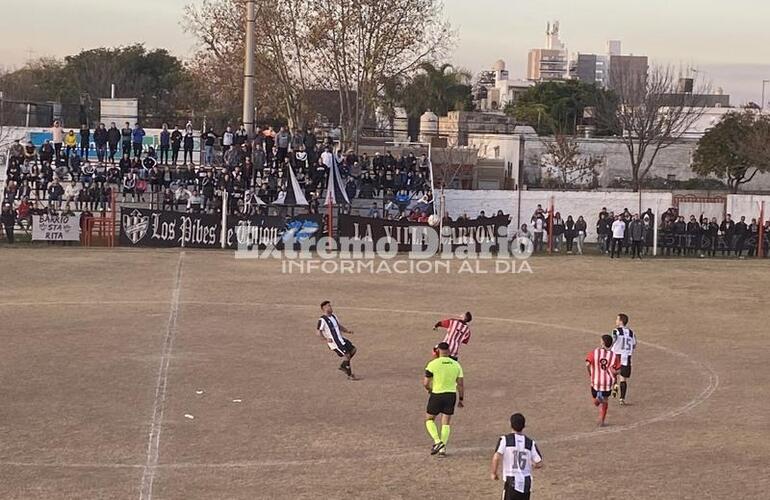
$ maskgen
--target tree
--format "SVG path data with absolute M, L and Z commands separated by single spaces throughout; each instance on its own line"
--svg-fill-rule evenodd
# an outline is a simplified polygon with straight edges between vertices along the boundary
M 257 109 L 262 117 L 282 117 L 292 126 L 301 126 L 305 120 L 305 94 L 317 78 L 312 69 L 313 53 L 309 38 L 309 23 L 315 16 L 308 0 L 284 0 L 280 2 L 256 0 L 258 42 L 256 53 L 257 71 L 255 88 Z M 232 119 L 241 115 L 245 29 L 245 6 L 242 0 L 204 0 L 200 5 L 188 5 L 185 9 L 184 28 L 198 39 L 199 47 L 193 59 L 193 66 L 198 74 L 202 75 L 201 82 L 220 120 Z
M 257 80 L 257 88 L 264 92 L 256 97 L 259 105 L 278 100 L 281 104 L 277 110 L 278 117 L 297 123 L 308 116 L 305 93 L 311 89 L 333 90 L 338 94 L 340 114 L 339 118 L 344 142 L 350 143 L 374 112 L 388 85 L 396 78 L 410 76 L 422 62 L 432 60 L 443 54 L 454 37 L 444 19 L 440 0 L 395 0 L 387 3 L 376 0 L 287 0 L 280 2 L 257 0 L 259 45 L 256 56 L 258 65 L 262 70 Z M 215 66 L 220 77 L 236 82 L 242 74 L 242 65 L 236 62 L 242 58 L 244 33 L 243 4 L 240 0 L 205 0 L 200 7 L 189 6 L 186 10 L 186 28 L 199 39 L 201 47 L 196 56 L 200 66 Z
M 426 62 L 419 65 L 420 72 L 411 79 L 403 88 L 401 94 L 401 103 L 411 118 L 418 118 L 424 113 L 429 110 L 440 116 L 444 116 L 450 111 L 463 111 L 472 109 L 472 98 L 470 82 L 471 74 L 464 70 L 458 70 L 448 63 L 437 66 L 430 62 Z
M 619 138 L 626 147 L 630 158 L 632 183 L 635 191 L 639 191 L 642 182 L 653 166 L 658 154 L 681 139 L 694 124 L 701 118 L 706 108 L 706 101 L 703 96 L 708 93 L 708 85 L 699 84 L 695 93 L 679 93 L 676 88 L 678 81 L 677 74 L 672 67 L 655 66 L 646 74 L 631 69 L 611 70 L 612 91 L 607 94 L 600 93 L 597 114 L 599 122 L 609 130 L 619 131 Z
M 0 88 L 9 96 L 15 99 L 34 101 L 56 101 L 62 103 L 65 122 L 81 121 L 83 117 L 89 122 L 98 118 L 98 99 L 110 96 L 111 84 L 115 84 L 119 96 L 138 98 L 140 118 L 155 117 L 159 120 L 173 118 L 177 111 L 194 109 L 199 103 L 199 98 L 193 78 L 181 61 L 168 53 L 165 49 L 147 50 L 140 44 L 123 47 L 89 49 L 67 57 L 63 60 L 44 58 L 29 63 L 21 69 L 0 77 Z
M 552 81 L 539 83 L 522 94 L 515 103 L 509 103 L 505 109 L 506 114 L 514 117 L 518 122 L 534 127 L 539 135 L 566 134 L 575 134 L 577 125 L 582 124 L 585 109 L 597 106 L 600 96 L 606 92 L 593 84 L 589 84 L 575 80 L 567 81 Z
M 596 182 L 597 174 L 595 167 L 599 165 L 604 161 L 603 157 L 582 153 L 576 136 L 561 134 L 557 134 L 551 139 L 541 141 L 545 148 L 546 153 L 541 159 L 541 164 L 545 167 L 549 178 L 554 187 L 562 188 L 573 185 L 590 185 Z
M 731 193 L 737 193 L 740 186 L 751 181 L 757 174 L 770 171 L 770 151 L 767 146 L 770 142 L 770 118 L 751 110 L 740 112 L 733 112 L 728 114 L 715 126 L 706 132 L 699 142 L 693 158 L 692 170 L 701 176 L 713 175 L 726 180 Z

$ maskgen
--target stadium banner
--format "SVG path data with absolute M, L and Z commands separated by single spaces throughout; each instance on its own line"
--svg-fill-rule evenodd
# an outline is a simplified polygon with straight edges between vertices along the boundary
M 666 232 L 660 232 L 658 243 L 659 248 L 668 249 L 687 249 L 705 252 L 710 250 L 723 251 L 727 251 L 741 249 L 745 251 L 757 248 L 758 240 L 758 235 L 750 233 L 742 237 L 732 236 L 728 245 L 728 239 L 723 235 L 716 236 L 716 242 L 714 236 L 706 234 L 682 234 Z
M 338 233 L 340 237 L 347 237 L 354 241 L 362 240 L 375 242 L 382 238 L 392 238 L 398 243 L 398 252 L 408 252 L 415 247 L 422 249 L 427 248 L 428 232 L 434 233 L 429 237 L 436 239 L 438 234 L 438 228 L 427 224 L 405 220 L 390 220 L 349 215 L 340 215 L 338 222 Z M 477 252 L 481 250 L 483 244 L 496 243 L 498 237 L 507 237 L 507 228 L 511 220 L 509 215 L 501 215 L 493 217 L 473 220 L 452 221 L 444 225 L 443 244 L 451 243 L 453 249 L 461 246 L 474 246 Z M 498 245 L 492 245 L 491 250 L 496 251 Z
M 37 241 L 79 241 L 80 237 L 80 213 L 72 215 L 49 215 L 45 214 L 32 216 L 32 240 Z
M 154 247 L 221 248 L 222 221 L 220 215 L 206 214 L 192 214 L 177 212 L 127 208 L 121 209 L 120 242 L 121 246 Z M 242 246 L 264 248 L 271 245 L 283 249 L 286 239 L 293 238 L 297 241 L 320 235 L 322 224 L 321 217 L 314 215 L 298 215 L 287 219 L 277 216 L 264 216 L 256 215 L 248 218 L 228 217 L 226 234 L 227 248 L 236 249 Z M 300 247 L 297 242 L 294 247 Z

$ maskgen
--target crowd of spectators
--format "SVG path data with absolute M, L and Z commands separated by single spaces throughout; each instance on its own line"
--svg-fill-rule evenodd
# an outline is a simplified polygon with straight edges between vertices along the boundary
M 690 216 L 688 221 L 673 208 L 669 208 L 661 217 L 658 235 L 658 244 L 662 255 L 712 257 L 716 255 L 742 257 L 756 255 L 760 230 L 759 222 L 753 217 L 749 223 L 743 215 L 738 222 L 733 221 L 729 213 L 720 223 L 714 218 Z M 613 258 L 627 256 L 638 259 L 651 254 L 654 243 L 654 232 L 655 216 L 651 208 L 642 213 L 631 213 L 627 208 L 617 214 L 603 207 L 598 214 L 595 227 L 599 252 Z M 549 248 L 551 233 L 553 237 L 552 251 L 582 254 L 587 233 L 587 224 L 582 215 L 575 219 L 570 214 L 565 221 L 559 212 L 554 212 L 552 219 L 548 212 L 538 205 L 530 220 L 530 225 L 523 224 L 515 236 L 531 239 L 535 253 L 542 253 Z M 767 257 L 770 244 L 770 219 L 762 227 L 763 241 L 763 254 Z
M 348 198 L 383 199 L 382 217 L 428 217 L 432 203 L 420 203 L 410 211 L 406 210 L 413 200 L 430 198 L 429 163 L 425 155 L 417 157 L 413 152 L 397 157 L 388 151 L 371 156 L 337 149 L 331 136 L 320 140 L 315 130 L 259 127 L 251 140 L 244 126 L 217 131 L 210 127 L 197 137 L 190 122 L 183 128 L 164 125 L 153 145 L 145 144 L 146 133 L 140 124 L 118 128 L 114 122 L 108 127 L 101 123 L 93 130 L 84 124 L 78 131 L 64 129 L 58 120 L 51 127 L 51 137 L 38 148 L 30 142 L 15 141 L 10 148 L 4 200 L 16 210 L 59 210 L 64 209 L 106 211 L 114 198 L 124 202 L 149 204 L 156 209 L 209 213 L 220 212 L 224 192 L 229 193 L 227 212 L 248 215 L 265 210 L 267 205 L 284 203 L 289 184 L 288 168 L 292 169 L 313 213 L 317 211 L 332 165 L 338 166 Z M 200 163 L 195 163 L 196 138 L 200 147 Z M 395 213 L 384 207 L 388 205 L 399 208 Z

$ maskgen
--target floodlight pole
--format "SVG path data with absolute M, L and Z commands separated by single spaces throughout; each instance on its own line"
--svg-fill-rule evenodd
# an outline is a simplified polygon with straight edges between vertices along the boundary
M 256 22 L 256 5 L 255 0 L 246 0 L 246 29 L 245 52 L 243 86 L 243 115 L 242 122 L 250 139 L 254 137 L 255 115 L 254 99 L 255 81 Z

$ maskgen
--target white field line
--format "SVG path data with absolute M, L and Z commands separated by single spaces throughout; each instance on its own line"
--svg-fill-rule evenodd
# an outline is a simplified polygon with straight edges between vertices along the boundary
M 177 323 L 180 301 L 180 292 L 182 280 L 182 269 L 185 252 L 179 254 L 172 294 L 168 321 L 164 338 L 155 390 L 147 449 L 147 454 L 142 476 L 139 500 L 152 500 L 153 485 L 159 458 L 159 449 L 168 385 L 168 376 L 170 361 L 177 329 Z
M 284 467 L 303 465 L 347 462 L 392 460 L 394 458 L 425 455 L 425 451 L 412 448 L 394 450 L 389 453 L 377 453 L 367 457 L 338 457 L 292 460 L 273 460 L 243 461 L 216 463 L 181 463 L 157 464 L 157 443 L 154 452 L 154 463 L 150 468 L 153 434 L 151 430 L 151 437 L 148 447 L 148 463 L 144 465 L 124 464 L 83 464 L 61 463 L 9 462 L 0 461 L 0 465 L 27 467 L 116 468 L 145 468 L 145 476 L 148 470 L 165 469 L 223 469 Z M 622 426 L 612 426 L 545 439 L 537 441 L 543 444 L 566 442 L 631 430 L 643 426 L 675 418 L 690 411 L 708 399 L 717 389 L 720 382 L 718 374 L 708 366 L 686 354 L 645 340 L 638 343 L 682 359 L 698 369 L 708 380 L 707 386 L 693 398 L 682 405 L 655 416 Z M 262 306 L 292 308 L 310 308 L 315 309 L 317 305 L 249 302 L 179 301 L 178 286 L 172 298 L 172 312 L 169 319 L 169 326 L 173 318 L 175 330 L 176 315 L 180 304 L 244 307 Z M 597 331 L 536 321 L 494 317 L 475 316 L 477 320 L 495 321 L 538 326 L 593 335 L 597 335 Z M 439 316 L 445 312 L 416 310 L 346 306 L 344 309 L 371 312 L 389 312 L 394 313 Z M 490 447 L 461 447 L 452 449 L 452 453 L 458 455 L 467 455 L 488 451 Z M 161 413 L 156 438 L 159 443 L 160 425 L 162 421 L 162 405 L 157 405 Z M 141 500 L 150 500 L 152 476 L 150 478 L 150 496 L 140 496 Z M 47 303 L 34 303 L 33 305 L 62 304 L 58 302 Z M 140 303 L 136 301 L 116 302 L 107 303 Z M 163 381 L 163 399 L 165 401 L 165 381 Z M 141 301 L 141 303 L 159 303 L 154 301 Z M 181 276 L 181 256 L 178 270 Z M 168 363 L 166 359 L 165 368 L 167 377 Z M 161 385 L 161 378 L 159 373 L 159 389 Z M 70 303 L 75 306 L 82 303 Z M 153 428 L 156 421 L 153 417 Z

